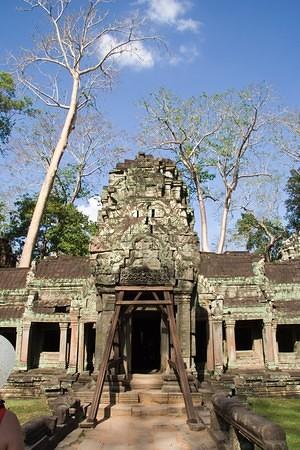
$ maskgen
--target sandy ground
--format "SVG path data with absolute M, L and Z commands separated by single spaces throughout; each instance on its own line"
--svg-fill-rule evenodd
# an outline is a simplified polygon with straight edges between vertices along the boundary
M 207 430 L 199 431 L 191 431 L 185 422 L 185 418 L 165 416 L 145 417 L 120 416 L 110 418 L 102 422 L 93 429 L 78 429 L 67 436 L 65 440 L 58 445 L 57 449 L 84 450 L 96 450 L 100 449 L 111 450 L 122 450 L 126 449 L 145 450 L 217 450 L 218 448 Z

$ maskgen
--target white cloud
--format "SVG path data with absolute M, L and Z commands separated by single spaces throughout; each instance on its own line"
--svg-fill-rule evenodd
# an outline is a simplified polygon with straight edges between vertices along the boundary
M 88 199 L 88 204 L 86 205 L 81 205 L 77 207 L 78 210 L 87 216 L 88 216 L 91 221 L 95 222 L 97 221 L 98 213 L 98 212 L 100 208 L 99 202 L 99 198 L 95 197 L 91 197 L 93 198 Z
M 185 45 L 181 44 L 178 49 L 178 53 L 174 55 L 170 58 L 170 64 L 175 65 L 182 63 L 192 63 L 199 54 L 199 51 L 195 45 Z
M 132 42 L 120 48 L 119 52 L 114 57 L 116 63 L 121 67 L 131 67 L 136 69 L 151 68 L 154 66 L 154 56 L 151 51 L 147 49 L 142 41 L 135 41 L 137 42 Z M 99 51 L 101 56 L 103 56 L 116 47 L 119 43 L 116 38 L 110 35 L 104 35 L 99 46 Z
M 148 5 L 148 16 L 152 21 L 157 23 L 162 24 L 172 25 L 176 27 L 178 31 L 191 31 L 196 32 L 199 28 L 200 22 L 193 19 L 185 17 L 186 14 L 191 7 L 191 3 L 189 1 L 179 0 L 146 0 L 142 1 Z
M 180 19 L 178 20 L 177 29 L 180 31 L 188 31 L 197 32 L 200 24 L 199 21 L 196 21 L 190 18 L 188 19 Z

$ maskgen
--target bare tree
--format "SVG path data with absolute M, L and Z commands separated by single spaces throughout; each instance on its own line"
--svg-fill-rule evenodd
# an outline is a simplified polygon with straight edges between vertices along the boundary
M 228 223 L 228 217 L 232 201 L 233 194 L 236 190 L 241 180 L 266 176 L 270 177 L 271 173 L 261 168 L 264 163 L 264 156 L 268 159 L 270 155 L 263 155 L 263 148 L 269 140 L 271 129 L 271 125 L 274 121 L 274 116 L 270 109 L 271 97 L 269 89 L 264 86 L 252 86 L 238 92 L 231 91 L 218 98 L 216 107 L 222 118 L 222 126 L 213 137 L 210 144 L 211 165 L 216 168 L 224 186 L 223 204 L 217 253 L 223 253 Z
M 120 135 L 104 117 L 101 113 L 89 108 L 77 118 L 76 127 L 70 136 L 68 146 L 65 152 L 64 157 L 57 172 L 52 190 L 65 204 L 73 204 L 79 198 L 96 195 L 98 191 L 99 175 L 110 166 L 112 160 L 118 159 L 125 150 L 120 139 Z M 32 190 L 31 185 L 33 171 L 36 177 L 43 179 L 48 170 L 59 131 L 60 117 L 56 114 L 42 112 L 36 116 L 33 124 L 29 131 L 28 127 L 19 129 L 18 135 L 13 142 L 11 153 L 14 158 L 7 163 L 10 171 L 18 174 L 18 178 L 23 180 L 23 186 L 28 185 L 28 191 Z M 21 161 L 26 165 L 27 169 L 23 174 L 19 174 L 16 170 Z M 34 185 L 36 188 L 36 179 Z
M 280 129 L 280 135 L 277 135 L 277 141 L 284 153 L 285 153 L 291 158 L 298 163 L 300 162 L 300 115 L 299 111 L 294 111 L 282 115 L 279 122 L 281 126 Z
M 90 1 L 86 9 L 81 11 L 76 15 L 65 15 L 71 0 L 23 0 L 32 9 L 39 9 L 47 17 L 52 30 L 51 34 L 39 41 L 35 50 L 26 51 L 17 65 L 17 75 L 19 80 L 40 100 L 49 107 L 56 107 L 65 111 L 65 119 L 57 142 L 54 149 L 32 218 L 20 262 L 20 267 L 29 267 L 41 219 L 61 158 L 68 144 L 68 139 L 75 126 L 77 115 L 85 107 L 93 102 L 96 89 L 109 87 L 117 70 L 117 58 L 127 53 L 138 53 L 142 41 L 158 39 L 154 36 L 146 36 L 140 33 L 141 22 L 134 19 L 128 19 L 110 24 L 108 20 L 108 11 L 102 11 L 100 7 L 108 2 L 104 0 L 98 0 Z M 44 77 L 45 83 L 40 80 Z
M 187 177 L 190 185 L 196 194 L 199 210 L 201 229 L 201 250 L 209 251 L 207 207 L 207 199 L 217 200 L 222 203 L 217 253 L 223 253 L 228 224 L 228 215 L 232 205 L 232 197 L 242 179 L 247 179 L 262 176 L 270 176 L 269 172 L 264 169 L 263 164 L 266 160 L 263 148 L 269 140 L 272 131 L 271 124 L 275 121 L 271 106 L 271 98 L 269 89 L 264 86 L 253 86 L 240 91 L 229 91 L 222 94 L 210 96 L 203 94 L 199 97 L 183 101 L 164 90 L 152 96 L 151 100 L 144 102 L 146 114 L 141 135 L 142 141 L 145 145 L 158 150 L 166 150 L 174 153 L 178 163 L 185 168 Z M 223 183 L 223 192 L 221 196 L 211 192 L 210 185 L 215 178 L 214 185 Z
M 212 175 L 205 169 L 205 160 L 207 152 L 207 147 L 210 137 L 215 134 L 221 125 L 221 119 L 212 108 L 212 101 L 207 96 L 203 96 L 199 99 L 192 98 L 186 101 L 182 101 L 178 98 L 167 91 L 162 89 L 157 94 L 153 94 L 150 101 L 145 101 L 144 105 L 147 115 L 143 124 L 143 130 L 140 137 L 142 144 L 153 149 L 169 151 L 174 154 L 175 158 L 182 168 L 186 179 L 190 187 L 195 193 L 198 202 L 201 230 L 201 240 L 200 238 L 201 250 L 209 252 L 208 231 L 208 227 L 206 209 L 206 199 L 211 196 L 207 188 L 207 183 Z

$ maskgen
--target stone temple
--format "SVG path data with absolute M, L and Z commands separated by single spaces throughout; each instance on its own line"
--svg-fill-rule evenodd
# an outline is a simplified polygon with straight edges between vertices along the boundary
M 194 216 L 188 201 L 187 189 L 174 163 L 166 159 L 157 159 L 149 155 L 139 154 L 136 158 L 120 164 L 110 173 L 108 187 L 104 188 L 102 195 L 102 207 L 99 212 L 97 235 L 91 240 L 89 257 L 58 256 L 50 257 L 33 264 L 30 269 L 6 267 L 0 268 L 0 333 L 9 339 L 15 347 L 17 355 L 16 368 L 4 390 L 29 395 L 38 391 L 43 381 L 47 384 L 49 374 L 57 373 L 64 379 L 75 374 L 87 380 L 96 373 L 101 362 L 108 331 L 115 307 L 116 293 L 122 285 L 125 290 L 125 300 L 136 298 L 135 286 L 145 286 L 145 293 L 139 294 L 142 299 L 149 287 L 168 286 L 174 298 L 177 330 L 183 359 L 190 378 L 238 386 L 239 390 L 279 394 L 300 393 L 300 265 L 299 242 L 289 241 L 283 252 L 284 257 L 280 262 L 268 263 L 259 257 L 243 252 L 201 253 L 197 236 L 193 230 Z M 171 390 L 175 380 L 168 362 L 170 358 L 170 339 L 162 311 L 150 305 L 132 308 L 131 314 L 122 316 L 118 339 L 114 344 L 114 353 L 122 357 L 123 363 L 115 367 L 115 379 L 130 391 L 137 374 L 142 374 L 145 383 L 152 382 L 154 373 L 165 391 Z M 1 257 L 4 266 L 7 260 Z

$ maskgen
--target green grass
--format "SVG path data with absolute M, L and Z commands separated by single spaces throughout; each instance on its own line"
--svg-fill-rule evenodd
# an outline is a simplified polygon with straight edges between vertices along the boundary
M 270 398 L 252 398 L 248 398 L 249 405 L 257 413 L 273 421 L 282 426 L 286 433 L 287 436 L 288 450 L 300 450 L 300 430 L 299 426 L 300 422 L 300 399 Z
M 38 417 L 44 415 L 52 415 L 48 407 L 46 399 L 43 398 L 39 399 L 7 399 L 5 402 L 6 407 L 8 408 L 16 414 L 21 424 L 22 424 L 30 420 Z

